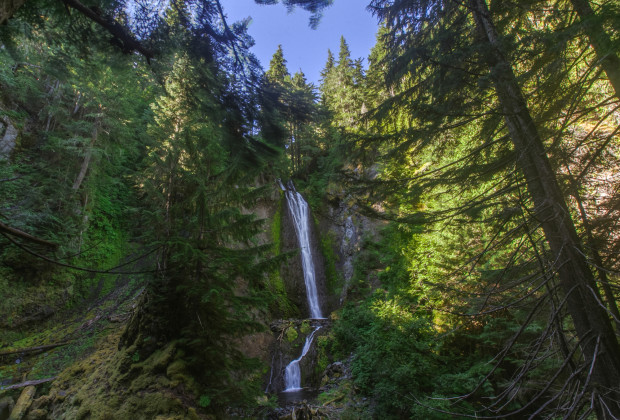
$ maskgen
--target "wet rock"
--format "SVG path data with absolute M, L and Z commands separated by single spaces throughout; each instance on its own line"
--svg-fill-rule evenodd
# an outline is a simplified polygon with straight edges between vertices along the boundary
M 64 401 L 67 396 L 67 391 L 63 390 L 59 390 L 56 394 L 55 397 L 55 401 L 60 402 Z
M 17 138 L 19 134 L 18 130 L 14 127 L 8 117 L 5 116 L 0 119 L 0 134 L 2 134 L 0 138 L 0 159 L 8 159 L 11 153 L 15 147 Z
M 344 364 L 340 361 L 337 361 L 327 366 L 327 367 L 324 374 L 330 377 L 339 377 L 343 376 L 345 372 L 345 368 Z
M 346 364 L 340 361 L 337 361 L 327 366 L 323 373 L 321 383 L 321 388 L 324 389 L 330 384 L 336 383 L 340 380 L 350 378 L 350 373 L 348 368 Z

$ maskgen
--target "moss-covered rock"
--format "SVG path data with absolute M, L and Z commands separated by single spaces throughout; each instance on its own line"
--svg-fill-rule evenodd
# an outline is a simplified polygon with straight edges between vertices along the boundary
M 293 343 L 297 339 L 299 335 L 295 327 L 294 326 L 290 326 L 290 327 L 286 329 L 285 335 L 286 339 L 289 343 Z

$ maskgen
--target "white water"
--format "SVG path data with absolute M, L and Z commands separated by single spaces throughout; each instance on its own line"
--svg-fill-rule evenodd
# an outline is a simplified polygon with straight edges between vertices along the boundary
M 301 373 L 299 365 L 300 360 L 304 357 L 309 350 L 311 346 L 315 333 L 322 327 L 318 325 L 306 339 L 302 352 L 299 358 L 294 360 L 286 367 L 285 372 L 285 388 L 284 392 L 292 392 L 296 391 L 301 390 Z
M 287 199 L 288 206 L 292 215 L 302 256 L 302 265 L 309 309 L 310 309 L 310 317 L 316 319 L 321 319 L 322 315 L 318 296 L 312 250 L 310 243 L 310 231 L 309 208 L 308 204 L 304 199 L 301 194 L 296 191 L 293 184 L 289 181 L 287 189 L 280 183 L 281 188 L 285 191 Z

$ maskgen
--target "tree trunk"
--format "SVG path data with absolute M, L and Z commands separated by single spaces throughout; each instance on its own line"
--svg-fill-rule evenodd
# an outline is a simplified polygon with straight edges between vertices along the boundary
M 72 190 L 78 190 L 86 175 L 92 155 L 94 145 L 97 139 L 98 133 L 98 127 L 99 123 L 98 120 L 95 124 L 93 129 L 91 141 L 89 145 L 83 160 L 80 171 L 73 185 Z
M 591 255 L 599 276 L 599 280 L 605 294 L 608 308 L 614 319 L 617 331 L 620 331 L 620 315 L 614 294 L 612 289 L 600 254 L 597 249 L 592 227 L 583 204 L 577 185 L 572 185 L 573 190 L 572 194 L 578 205 L 581 217 L 583 228 L 586 234 L 587 244 L 591 250 Z M 573 178 L 572 183 L 576 182 Z
M 498 98 L 502 107 L 511 139 L 518 157 L 518 163 L 525 177 L 528 189 L 535 207 L 535 215 L 541 224 L 551 251 L 562 289 L 566 296 L 566 305 L 576 330 L 585 364 L 593 365 L 589 391 L 598 394 L 607 408 L 598 412 L 608 411 L 613 417 L 620 417 L 618 384 L 620 384 L 620 348 L 607 313 L 601 306 L 593 275 L 588 265 L 566 203 L 540 137 L 512 68 L 503 54 L 495 27 L 491 21 L 485 0 L 468 0 L 478 29 L 488 47 L 485 51 L 484 59 L 489 68 Z
M 6 23 L 8 19 L 12 17 L 19 8 L 25 4 L 26 0 L 2 0 L 0 3 L 0 25 Z
M 571 0 L 573 7 L 577 13 L 583 25 L 583 29 L 596 53 L 596 55 L 601 67 L 605 72 L 615 92 L 615 97 L 620 98 L 620 59 L 614 50 L 612 42 L 608 35 L 597 21 L 596 16 L 588 0 Z

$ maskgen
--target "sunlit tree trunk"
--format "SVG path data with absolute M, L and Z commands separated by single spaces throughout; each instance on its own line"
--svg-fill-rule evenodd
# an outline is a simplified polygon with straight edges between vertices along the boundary
M 591 366 L 590 390 L 598 404 L 597 414 L 605 413 L 620 418 L 620 410 L 618 386 L 620 382 L 620 348 L 608 316 L 601 303 L 592 273 L 588 265 L 566 203 L 540 137 L 512 68 L 502 52 L 498 35 L 489 15 L 486 0 L 470 0 L 469 4 L 479 32 L 487 46 L 484 53 L 484 59 L 490 70 L 497 95 L 502 107 L 511 139 L 518 157 L 518 162 L 527 182 L 527 186 L 535 207 L 535 214 L 542 227 L 553 258 L 562 289 L 566 297 L 566 305 L 575 327 L 585 362 Z
M 620 98 L 620 59 L 613 48 L 612 40 L 596 20 L 596 15 L 588 0 L 570 0 L 573 6 L 583 24 L 583 29 L 596 53 L 600 65 L 606 74 L 614 90 L 616 97 Z

